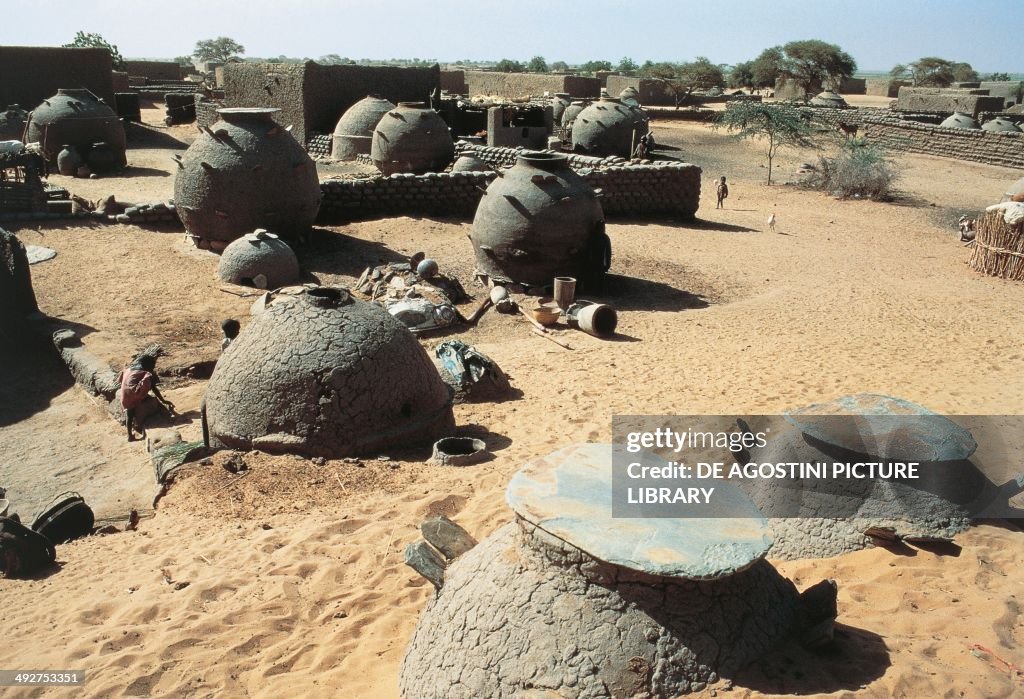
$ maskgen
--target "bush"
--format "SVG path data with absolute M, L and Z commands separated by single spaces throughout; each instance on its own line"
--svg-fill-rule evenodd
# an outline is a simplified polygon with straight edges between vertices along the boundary
M 876 146 L 867 144 L 863 139 L 851 139 L 844 144 L 837 157 L 820 157 L 816 170 L 811 173 L 805 182 L 809 187 L 829 192 L 841 198 L 868 198 L 875 201 L 890 201 L 893 197 L 893 187 L 898 177 L 898 173 L 884 150 Z

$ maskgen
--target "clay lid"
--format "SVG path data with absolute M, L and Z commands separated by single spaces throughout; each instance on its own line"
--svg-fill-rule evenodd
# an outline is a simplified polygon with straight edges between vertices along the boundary
M 976 450 L 977 444 L 970 432 L 948 419 L 910 401 L 883 395 L 862 393 L 843 397 L 825 403 L 815 404 L 784 413 L 784 419 L 806 435 L 844 449 L 885 459 L 923 462 L 966 460 Z
M 766 521 L 742 491 L 722 481 L 715 482 L 715 503 L 743 516 L 715 518 L 612 518 L 612 462 L 615 449 L 632 461 L 666 463 L 654 454 L 626 454 L 622 446 L 589 443 L 573 445 L 529 462 L 512 477 L 506 492 L 506 501 L 519 516 L 597 559 L 647 574 L 692 579 L 715 579 L 741 571 L 763 558 L 773 543 Z

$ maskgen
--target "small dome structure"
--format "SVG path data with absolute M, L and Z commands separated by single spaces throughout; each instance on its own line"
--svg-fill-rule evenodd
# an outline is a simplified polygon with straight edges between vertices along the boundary
M 846 108 L 848 105 L 844 98 L 834 91 L 824 91 L 819 93 L 809 101 L 809 105 L 814 106 L 837 108 Z
M 423 347 L 407 329 L 380 306 L 352 299 L 345 289 L 314 286 L 294 295 L 275 296 L 251 321 L 221 356 L 209 381 L 205 399 L 207 425 L 212 446 L 335 458 L 383 452 L 419 444 L 429 444 L 453 431 L 452 396 Z
M 980 127 L 973 117 L 964 113 L 956 112 L 941 122 L 940 126 L 947 128 L 972 129 L 979 129 Z
M 591 104 L 591 100 L 583 99 L 572 100 L 570 104 L 566 107 L 562 115 L 560 124 L 563 128 L 567 128 L 571 127 L 576 118 L 585 108 Z
M 10 105 L 5 109 L 0 111 L 0 141 L 7 140 L 13 140 L 18 141 L 22 140 L 25 124 L 28 118 L 28 113 L 18 105 Z
M 462 154 L 455 162 L 452 168 L 451 172 L 496 172 L 494 166 L 472 154 Z
M 981 126 L 982 130 L 993 132 L 1000 132 L 1019 133 L 1023 130 L 1017 124 L 1003 117 L 998 117 L 985 122 Z
M 418 174 L 443 171 L 452 161 L 454 156 L 454 144 L 448 126 L 437 112 L 421 103 L 402 102 L 383 116 L 374 131 L 371 144 L 371 158 L 375 166 L 386 175 L 402 172 Z
M 332 158 L 349 161 L 361 154 L 370 154 L 373 131 L 384 115 L 395 108 L 394 104 L 386 99 L 371 95 L 352 105 L 339 119 L 334 130 L 332 142 Z
M 628 86 L 622 90 L 619 95 L 619 99 L 625 104 L 632 107 L 638 107 L 640 106 L 638 90 L 632 86 Z
M 555 93 L 551 100 L 551 104 L 553 109 L 553 122 L 557 125 L 561 124 L 561 119 L 566 108 L 571 104 L 572 100 L 571 96 L 567 93 Z
M 43 155 L 49 163 L 56 164 L 56 159 L 64 144 L 74 146 L 95 171 L 120 169 L 126 165 L 126 138 L 123 125 L 113 109 L 87 89 L 59 89 L 57 94 L 45 100 L 30 113 L 25 131 L 25 143 L 39 142 L 43 144 Z M 90 152 L 94 144 L 107 144 L 103 149 L 102 162 L 94 163 L 90 161 Z
M 291 247 L 277 236 L 262 229 L 231 242 L 221 255 L 217 273 L 221 280 L 231 283 L 255 286 L 259 288 L 274 289 L 294 282 L 300 274 L 299 263 Z

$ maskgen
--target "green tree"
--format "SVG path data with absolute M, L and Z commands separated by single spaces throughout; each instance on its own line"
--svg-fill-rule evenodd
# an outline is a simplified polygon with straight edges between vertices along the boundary
M 545 73 L 549 71 L 548 65 L 544 57 L 539 55 L 531 58 L 526 65 L 526 69 L 528 72 L 541 73 Z
M 520 62 L 509 59 L 502 59 L 496 63 L 494 67 L 496 71 L 508 73 L 520 73 L 525 71 L 524 65 Z
M 322 55 L 317 61 L 319 63 L 325 65 L 338 65 L 347 64 L 351 62 L 349 58 L 341 56 L 335 53 Z
M 980 78 L 978 74 L 969 63 L 963 62 L 953 63 L 953 70 L 954 82 L 976 82 L 980 80 Z
M 776 46 L 763 50 L 761 54 L 751 62 L 752 82 L 753 86 L 759 88 L 774 88 L 777 79 L 783 72 L 785 65 L 785 57 L 781 47 Z
M 1010 81 L 1011 77 L 1008 73 L 1004 72 L 993 72 L 984 77 L 983 80 L 988 81 Z
M 844 79 L 851 77 L 857 68 L 856 61 L 838 46 L 818 40 L 801 40 L 787 43 L 782 49 L 785 56 L 784 73 L 793 79 L 807 92 L 814 92 L 827 82 L 837 85 Z
M 728 77 L 728 85 L 735 88 L 744 87 L 754 87 L 753 61 L 747 61 L 735 64 L 729 72 Z
M 785 107 L 757 102 L 738 101 L 729 103 L 726 109 L 712 126 L 716 129 L 724 129 L 740 140 L 751 139 L 766 142 L 766 153 L 768 161 L 768 170 L 767 183 L 771 184 L 774 158 L 781 147 L 814 147 L 811 137 L 812 131 L 810 126 L 797 111 Z
M 595 61 L 589 61 L 581 65 L 578 69 L 582 72 L 589 73 L 594 73 L 598 71 L 612 71 L 612 65 L 609 61 L 601 60 L 597 60 Z
M 187 69 L 194 69 L 194 64 L 192 56 L 179 56 L 174 59 L 176 63 L 180 66 Z
M 569 68 L 568 64 L 564 61 L 554 61 L 550 66 L 551 71 L 564 72 L 568 72 Z
M 629 57 L 623 57 L 619 62 L 615 69 L 618 71 L 627 74 L 632 74 L 639 70 L 640 66 L 635 61 Z
M 72 42 L 63 45 L 63 47 L 72 48 L 102 48 L 107 50 L 111 54 L 112 62 L 112 67 L 117 70 L 123 69 L 124 65 L 124 60 L 119 51 L 116 45 L 110 44 L 99 33 L 88 33 L 78 30 Z
M 691 94 L 698 89 L 707 89 L 724 85 L 725 79 L 721 68 L 705 57 L 697 57 L 694 61 L 683 63 L 672 63 L 666 62 L 658 63 L 646 62 L 640 72 L 642 77 L 659 81 L 672 93 L 676 108 L 686 103 Z
M 228 37 L 218 37 L 214 39 L 197 41 L 193 56 L 200 61 L 212 61 L 225 63 L 239 59 L 241 54 L 245 54 L 245 47 Z

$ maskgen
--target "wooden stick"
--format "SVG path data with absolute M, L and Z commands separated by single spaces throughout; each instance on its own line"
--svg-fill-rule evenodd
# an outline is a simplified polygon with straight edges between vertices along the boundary
M 548 333 L 534 328 L 532 329 L 535 334 L 539 335 L 568 350 L 574 350 L 571 346 L 561 341 Z
M 521 314 L 542 333 L 547 333 L 547 328 L 540 323 L 529 315 L 528 311 L 521 307 L 519 307 Z
M 490 297 L 487 297 L 474 311 L 466 320 L 467 323 L 475 325 L 492 304 Z

